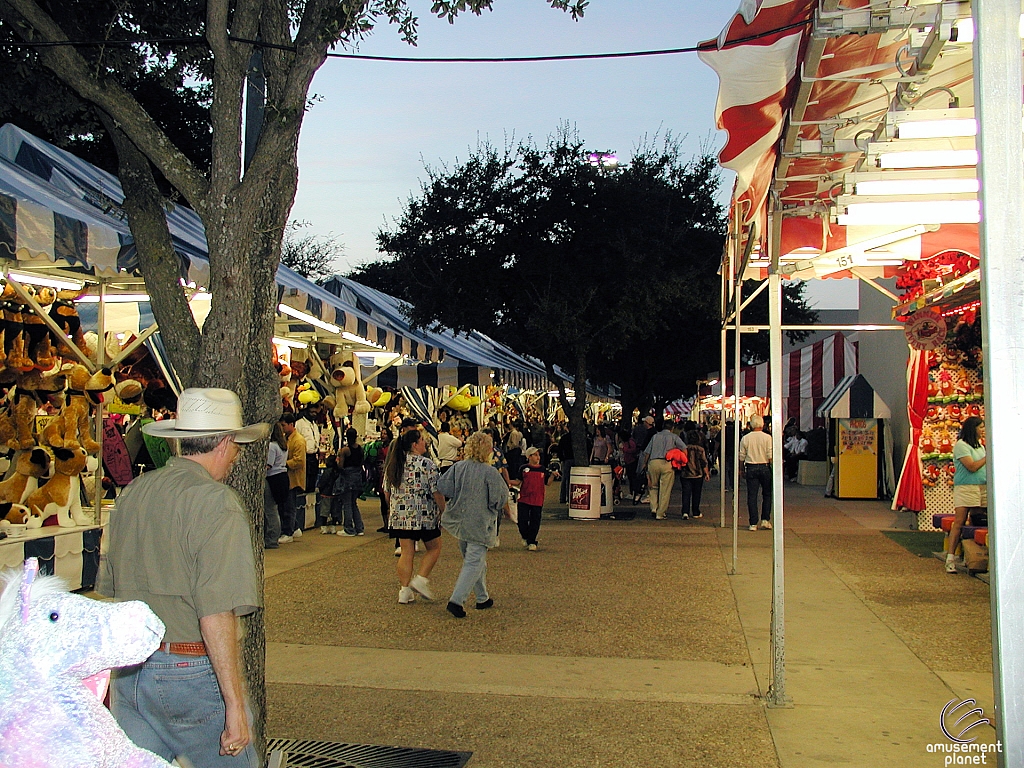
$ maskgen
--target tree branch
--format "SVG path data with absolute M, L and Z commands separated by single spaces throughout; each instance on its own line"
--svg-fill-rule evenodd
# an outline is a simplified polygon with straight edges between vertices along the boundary
M 208 188 L 207 179 L 174 144 L 157 124 L 129 93 L 118 84 L 102 80 L 91 71 L 87 63 L 72 46 L 55 46 L 41 49 L 37 52 L 44 65 L 73 90 L 108 114 L 132 141 L 182 194 L 195 207 L 203 202 Z M 28 41 L 68 42 L 68 38 L 59 25 L 32 0 L 0 0 L 0 18 L 9 23 L 19 36 Z

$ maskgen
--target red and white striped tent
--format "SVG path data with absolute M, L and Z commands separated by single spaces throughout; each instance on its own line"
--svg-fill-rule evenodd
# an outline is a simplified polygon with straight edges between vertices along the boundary
M 858 347 L 840 332 L 831 336 L 783 355 L 783 378 L 782 387 L 784 394 L 782 406 L 783 422 L 797 417 L 801 429 L 806 431 L 824 425 L 824 420 L 815 413 L 826 397 L 845 376 L 852 376 L 858 373 Z M 769 398 L 770 393 L 769 362 L 742 368 L 740 374 L 740 395 Z M 729 376 L 726 383 L 726 397 L 734 395 L 733 377 Z M 722 395 L 722 386 L 720 382 L 712 387 L 712 395 Z

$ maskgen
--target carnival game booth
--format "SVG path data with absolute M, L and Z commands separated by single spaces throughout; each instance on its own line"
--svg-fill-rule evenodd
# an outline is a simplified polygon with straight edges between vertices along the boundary
M 722 269 L 723 369 L 728 331 L 741 332 L 744 278 L 762 279 L 768 292 L 774 398 L 781 397 L 782 350 L 781 281 L 789 277 L 854 277 L 898 306 L 904 298 L 876 280 L 883 277 L 903 278 L 916 264 L 946 252 L 979 256 L 985 306 L 983 360 L 1000 360 L 999 371 L 989 366 L 984 378 L 995 391 L 984 393 L 991 412 L 989 481 L 996 498 L 1017 499 L 1024 495 L 1024 480 L 1016 468 L 1015 447 L 1024 426 L 1017 405 L 1024 367 L 1015 325 L 1024 273 L 1019 256 L 1024 247 L 1024 191 L 1022 187 L 1020 3 L 1015 0 L 970 3 L 879 3 L 866 0 L 783 0 L 742 4 L 717 39 L 701 44 L 701 58 L 720 75 L 716 123 L 729 134 L 719 161 L 737 174 L 730 213 L 730 238 Z M 1000 515 L 994 534 L 993 625 L 1020 628 L 1019 596 L 1013 587 L 1024 579 L 1024 562 L 997 554 L 1019 552 L 1024 534 L 1024 513 L 1012 502 Z M 997 655 L 996 703 L 1008 764 L 1024 761 L 1024 737 L 1014 725 L 1024 719 L 1024 683 L 1012 674 L 1024 660 L 1020 632 L 993 632 Z M 934 361 L 926 350 L 911 345 L 908 406 L 912 435 L 894 504 L 913 510 L 922 509 L 920 446 Z M 773 577 L 773 658 L 769 705 L 786 701 L 782 605 L 784 570 L 778 566 Z M 778 483 L 774 489 L 773 557 L 783 561 L 783 495 Z M 850 330 L 905 331 L 905 323 L 849 326 Z M 784 414 L 773 414 L 776 427 L 783 423 Z
M 139 389 L 158 379 L 171 391 L 180 391 L 180 383 L 167 361 L 149 305 L 134 244 L 121 204 L 123 197 L 117 178 L 9 124 L 0 128 L 0 254 L 5 253 L 4 351 L 8 398 L 0 416 L 16 416 L 18 403 L 25 403 L 25 417 L 34 427 L 18 437 L 18 450 L 28 450 L 37 443 L 51 454 L 61 438 L 44 436 L 48 417 L 62 423 L 63 410 L 46 414 L 41 406 L 64 397 L 86 412 L 92 426 L 78 428 L 76 441 L 93 457 L 102 457 L 108 480 L 116 487 L 130 482 L 134 467 L 132 430 L 138 423 L 138 406 L 133 404 L 111 417 L 126 386 L 139 398 Z M 428 363 L 442 360 L 443 350 L 377 323 L 282 265 L 276 275 L 279 299 L 275 341 L 283 357 L 299 352 L 304 365 L 303 375 L 282 382 L 283 390 L 297 394 L 319 370 L 323 379 L 334 350 L 386 351 L 398 358 L 414 357 Z M 204 231 L 198 215 L 176 206 L 167 213 L 173 244 L 180 261 L 181 283 L 200 327 L 209 309 L 210 296 L 203 289 L 209 275 Z M 103 472 L 90 479 L 87 471 L 81 481 L 76 474 L 71 482 L 84 486 L 92 511 L 78 513 L 73 523 L 98 527 L 102 524 L 101 499 L 113 490 L 102 485 Z M 157 370 L 152 376 L 126 381 L 127 366 L 144 344 Z M 63 368 L 48 367 L 47 360 L 64 358 L 67 364 L 77 364 L 74 382 Z M 96 330 L 97 342 L 88 348 L 82 331 L 91 326 Z M 25 325 L 24 335 L 10 330 Z M 18 365 L 8 364 L 11 350 Z M 29 409 L 40 414 L 29 420 Z
M 886 424 L 892 412 L 863 376 L 859 374 L 843 378 L 816 411 L 817 415 L 828 420 L 830 474 L 825 493 L 841 498 L 877 499 L 890 497 L 893 489 L 891 452 L 892 439 Z

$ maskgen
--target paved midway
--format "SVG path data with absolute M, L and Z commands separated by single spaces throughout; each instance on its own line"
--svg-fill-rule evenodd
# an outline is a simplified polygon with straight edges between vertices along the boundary
M 266 553 L 268 736 L 474 752 L 469 768 L 748 766 L 944 766 L 947 755 L 928 747 L 950 743 L 939 728 L 940 712 L 950 699 L 972 697 L 992 717 L 988 587 L 965 575 L 947 576 L 939 560 L 917 557 L 879 533 L 879 529 L 909 528 L 911 518 L 888 511 L 886 502 L 825 499 L 820 489 L 786 485 L 786 708 L 764 706 L 770 666 L 771 532 L 739 530 L 738 573 L 730 576 L 732 531 L 719 529 L 717 478 L 705 490 L 703 520 L 680 520 L 678 490 L 668 521 L 653 521 L 641 506 L 635 521 L 569 521 L 550 487 L 538 552 L 525 552 L 513 525 L 504 523 L 501 547 L 490 552 L 488 582 L 496 607 L 455 621 L 443 608 L 461 562 L 455 541 L 448 537 L 432 580 L 438 599 L 399 606 L 392 544 L 380 533 L 350 539 L 307 531 L 301 540 Z M 374 499 L 361 504 L 370 531 L 379 519 Z M 981 726 L 979 742 L 995 742 L 994 730 Z

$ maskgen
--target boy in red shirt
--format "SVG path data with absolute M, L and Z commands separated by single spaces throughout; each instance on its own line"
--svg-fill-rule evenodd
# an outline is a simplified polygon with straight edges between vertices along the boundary
M 529 551 L 537 551 L 537 537 L 541 521 L 541 514 L 545 496 L 545 486 L 551 483 L 552 473 L 540 466 L 540 453 L 536 447 L 528 447 L 524 454 L 528 463 L 521 467 L 519 479 L 513 482 L 520 487 L 518 503 L 518 527 L 524 543 Z

